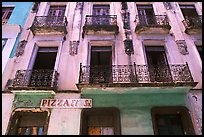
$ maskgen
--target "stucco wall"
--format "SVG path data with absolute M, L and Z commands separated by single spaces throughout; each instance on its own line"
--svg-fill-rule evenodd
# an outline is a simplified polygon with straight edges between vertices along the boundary
M 29 13 L 31 10 L 33 2 L 2 2 L 2 7 L 14 7 L 14 8 L 10 17 L 6 25 L 8 24 L 19 25 L 23 28 Z M 13 47 L 12 51 L 11 51 L 8 53 L 7 54 L 11 55 L 8 57 L 12 58 L 14 57 L 20 35 L 17 38 L 16 36 L 16 40 L 14 45 L 12 45 Z M 3 31 L 2 33 L 4 33 Z
M 93 90 L 95 89 L 90 90 L 86 89 L 84 95 L 83 93 L 83 98 L 89 98 L 93 99 L 93 107 L 115 107 L 119 109 L 120 110 L 121 124 L 121 134 L 124 135 L 154 135 L 152 124 L 151 113 L 151 108 L 153 107 L 164 106 L 185 106 L 187 107 L 186 103 L 186 99 L 185 92 L 180 92 L 181 89 L 175 89 L 155 89 L 155 91 L 159 91 L 157 93 L 153 92 L 147 93 L 149 89 L 143 89 L 138 93 L 136 92 L 141 90 L 135 90 L 135 94 L 132 89 L 130 93 L 126 88 L 126 93 L 110 93 L 103 91 L 106 93 L 101 95 L 102 91 L 103 90 L 97 89 Z M 116 89 L 114 90 L 116 91 L 118 90 Z M 119 90 L 123 90 L 121 89 L 117 89 Z
M 8 127 L 9 120 L 12 112 L 12 108 L 14 96 L 13 94 L 9 94 L 6 93 L 2 94 L 2 135 L 5 135 L 6 131 Z
M 52 109 L 51 112 L 48 129 L 48 131 L 47 135 L 79 135 L 80 127 L 80 117 L 81 109 L 73 109 L 75 108 L 69 109 L 64 109 L 61 108 L 57 109 Z M 75 99 L 80 98 L 80 94 L 71 93 L 69 94 L 63 93 L 59 93 L 53 98 L 58 99 L 70 99 L 74 98 Z

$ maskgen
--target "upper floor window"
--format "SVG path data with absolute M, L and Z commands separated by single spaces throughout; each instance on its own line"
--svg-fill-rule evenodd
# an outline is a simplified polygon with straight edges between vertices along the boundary
M 193 17 L 198 16 L 197 12 L 194 5 L 179 5 L 180 8 L 184 17 L 191 16 L 195 16 Z
M 93 10 L 92 14 L 95 15 L 109 15 L 110 10 L 110 6 L 108 5 L 93 5 Z
M 145 46 L 146 55 L 147 59 L 147 62 L 149 70 L 150 78 L 151 82 L 171 82 L 172 80 L 172 79 L 169 66 L 168 63 L 165 51 L 164 46 Z
M 14 8 L 15 7 L 3 7 L 2 10 L 2 25 L 6 24 L 11 15 Z
M 140 23 L 140 24 L 144 24 L 142 25 L 147 24 L 154 24 L 154 20 L 155 21 L 153 16 L 154 14 L 153 8 L 152 5 L 137 5 L 138 15 Z
M 48 14 L 50 16 L 64 16 L 65 14 L 65 12 L 66 6 L 50 6 L 50 8 Z

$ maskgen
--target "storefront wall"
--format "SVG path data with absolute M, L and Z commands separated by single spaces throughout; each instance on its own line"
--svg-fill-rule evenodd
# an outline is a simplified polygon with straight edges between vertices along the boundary
M 93 108 L 102 107 L 115 107 L 119 109 L 120 110 L 121 124 L 121 134 L 124 135 L 154 135 L 153 126 L 152 127 L 151 109 L 152 107 L 165 106 L 186 106 L 186 96 L 184 92 L 176 92 L 180 90 L 179 89 L 179 88 L 173 92 L 169 92 L 169 91 L 174 89 L 161 89 L 160 87 L 160 91 L 156 93 L 153 92 L 149 93 L 146 92 L 142 93 L 137 93 L 137 91 L 134 92 L 136 93 L 131 92 L 121 93 L 108 93 L 103 90 L 98 89 L 86 90 L 83 95 L 83 98 L 92 98 L 93 102 Z M 121 89 L 118 90 L 118 91 L 121 91 Z M 115 91 L 117 91 L 117 90 L 116 88 Z

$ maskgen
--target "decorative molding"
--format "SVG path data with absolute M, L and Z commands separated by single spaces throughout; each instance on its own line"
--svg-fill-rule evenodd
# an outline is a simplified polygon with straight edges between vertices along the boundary
M 77 2 L 75 10 L 82 10 L 83 8 L 83 2 Z
M 165 8 L 168 10 L 172 9 L 172 7 L 171 2 L 163 2 Z
M 17 57 L 22 56 L 24 52 L 25 46 L 27 43 L 27 41 L 25 40 L 21 41 L 18 43 L 18 46 L 16 50 L 15 56 Z
M 70 55 L 74 56 L 75 55 L 78 53 L 78 49 L 79 41 L 70 41 L 70 47 L 69 51 Z
M 189 54 L 188 50 L 187 49 L 187 45 L 185 41 L 186 40 L 177 40 L 176 43 L 178 46 L 178 48 L 181 54 L 185 55 Z
M 130 56 L 132 54 L 134 54 L 133 45 L 133 43 L 131 39 L 128 39 L 124 40 L 125 49 L 125 53 Z

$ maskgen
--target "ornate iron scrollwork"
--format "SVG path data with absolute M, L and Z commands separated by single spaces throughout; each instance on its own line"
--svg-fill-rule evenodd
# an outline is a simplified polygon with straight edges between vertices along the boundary
M 78 50 L 79 41 L 70 41 L 70 47 L 69 51 L 70 55 L 74 56 L 75 55 L 77 54 Z
M 185 55 L 189 54 L 188 50 L 187 49 L 187 45 L 185 41 L 186 40 L 177 40 L 176 42 L 178 46 L 179 50 L 181 54 Z
M 25 46 L 27 43 L 27 41 L 26 40 L 22 40 L 24 41 L 20 41 L 18 44 L 18 47 L 17 47 L 15 56 L 17 57 L 22 56 L 24 52 Z
M 188 66 L 187 64 L 172 64 L 167 66 L 159 67 L 153 67 L 145 65 L 136 65 L 134 62 L 134 65 L 122 65 L 102 66 L 82 66 L 80 63 L 80 72 L 79 83 L 98 83 L 102 82 L 109 83 L 133 83 L 154 82 L 166 82 L 170 83 L 177 82 L 184 82 L 182 83 L 189 82 L 193 82 L 193 79 Z

